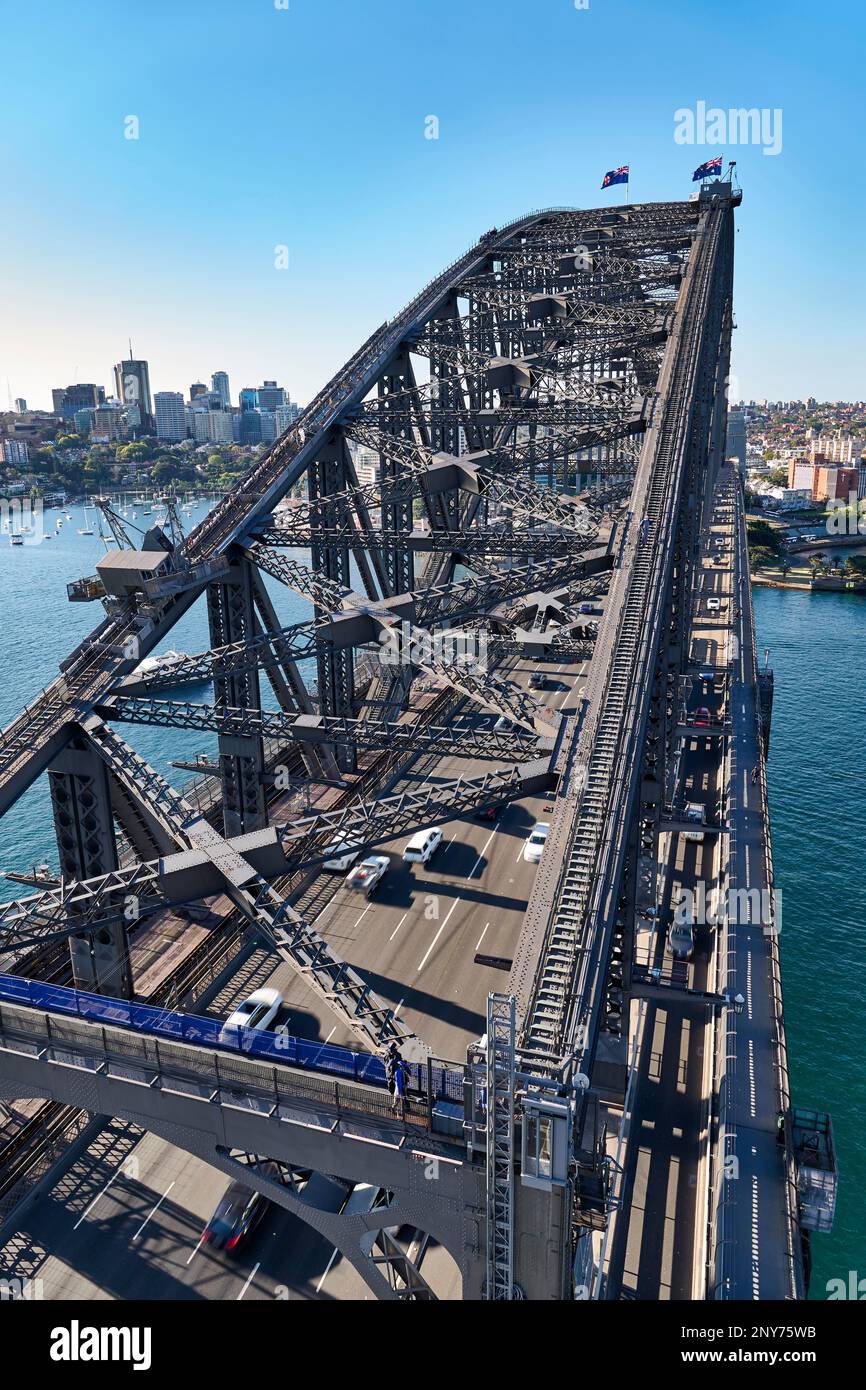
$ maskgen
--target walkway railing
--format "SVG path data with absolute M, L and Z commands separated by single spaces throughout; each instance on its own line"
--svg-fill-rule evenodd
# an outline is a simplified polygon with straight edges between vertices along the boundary
M 273 1063 L 386 1088 L 385 1066 L 378 1056 L 326 1043 L 304 1040 L 288 1033 L 233 1027 L 217 1020 L 76 990 L 0 973 L 0 1002 L 39 1009 L 53 1015 L 72 1016 L 98 1024 L 125 1029 L 215 1051 L 247 1055 Z M 463 1068 L 439 1063 L 407 1063 L 409 1092 L 436 1100 L 463 1101 Z

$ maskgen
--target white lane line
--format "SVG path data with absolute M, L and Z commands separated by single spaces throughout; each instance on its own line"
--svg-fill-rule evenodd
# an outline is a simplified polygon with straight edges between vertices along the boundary
M 358 926 L 363 918 L 373 905 L 372 900 L 362 912 L 357 920 L 354 924 L 352 930 L 354 931 Z
M 322 1275 L 316 1288 L 316 1293 L 321 1292 L 325 1280 L 332 1267 L 338 1252 L 337 1246 L 335 1247 L 324 1272 Z
M 521 845 L 518 854 L 514 862 L 517 863 L 522 859 L 525 846 L 525 843 Z
M 473 877 L 476 870 L 484 857 L 489 846 L 493 838 L 497 832 L 498 827 L 495 827 L 482 848 L 468 876 L 469 880 Z
M 446 925 L 457 905 L 461 902 L 461 898 L 457 897 L 453 903 L 417 969 L 416 973 L 420 973 L 433 950 Z
M 395 937 L 404 923 L 409 914 L 406 912 L 401 919 L 394 931 L 389 938 L 389 941 L 393 941 Z
M 325 1040 L 323 1045 L 327 1045 L 336 1030 L 336 1024 L 332 1029 Z
M 260 1262 L 258 1262 L 253 1269 L 237 1297 L 236 1301 L 240 1301 L 244 1296 L 252 1281 L 260 1268 Z
M 159 1199 L 132 1238 L 132 1244 L 137 1241 L 145 1227 L 156 1212 L 169 1193 L 175 1185 L 174 1179 L 169 1186 Z
M 100 1199 L 108 1190 L 117 1177 L 121 1175 L 123 1170 L 121 1166 L 111 1177 L 103 1188 L 91 1202 L 74 1225 L 73 1229 L 77 1229 Z
M 203 1232 L 196 1246 L 186 1262 L 187 1267 L 191 1263 L 195 1256 L 198 1252 L 202 1245 L 204 1240 L 204 1232 Z
M 490 923 L 487 922 L 480 936 L 476 946 L 476 952 L 479 950 Z

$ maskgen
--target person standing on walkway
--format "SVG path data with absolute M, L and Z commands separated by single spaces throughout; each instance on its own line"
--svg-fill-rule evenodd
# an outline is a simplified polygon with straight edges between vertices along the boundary
M 398 1053 L 394 1066 L 394 1091 L 392 1099 L 392 1109 L 399 1109 L 401 1118 L 405 1119 L 406 1111 L 406 1089 L 407 1081 L 406 1064 Z

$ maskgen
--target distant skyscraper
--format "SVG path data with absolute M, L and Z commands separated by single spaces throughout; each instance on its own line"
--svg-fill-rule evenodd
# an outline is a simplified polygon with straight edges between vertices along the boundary
M 189 399 L 192 401 L 207 393 L 207 388 L 205 384 L 201 382 L 196 382 L 191 385 Z
M 23 398 L 15 398 L 15 412 L 18 414 L 23 414 L 27 412 L 27 401 Z
M 114 369 L 117 397 L 123 406 L 138 406 L 142 430 L 148 432 L 153 430 L 153 414 L 149 378 L 149 370 L 147 361 L 133 358 L 130 353 L 130 358 L 115 365 Z
M 265 380 L 261 386 L 257 388 L 257 402 L 260 409 L 273 411 L 276 407 L 286 405 L 286 396 L 285 389 L 277 385 L 276 381 Z
M 155 396 L 156 432 L 159 439 L 169 442 L 180 442 L 186 438 L 185 408 L 182 392 L 157 392 Z
M 747 441 L 745 412 L 740 409 L 732 409 L 728 411 L 726 457 L 731 458 L 736 458 L 741 467 L 745 467 L 746 459 L 746 447 Z
M 258 394 L 255 388 L 243 388 L 239 395 L 239 404 L 242 412 L 246 412 L 256 410 L 258 403 Z
M 77 410 L 97 407 L 105 402 L 105 388 L 89 383 L 78 383 L 62 388 L 52 389 L 53 413 L 64 418 L 72 419 Z
M 218 394 L 223 408 L 227 408 L 230 404 L 230 394 L 228 373 L 219 370 L 212 375 L 212 391 Z

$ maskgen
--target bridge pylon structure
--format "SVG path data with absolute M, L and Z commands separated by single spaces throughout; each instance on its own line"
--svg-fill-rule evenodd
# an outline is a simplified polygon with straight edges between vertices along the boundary
M 62 664 L 56 680 L 0 735 L 0 816 L 47 772 L 58 844 L 59 884 L 0 906 L 0 956 L 6 973 L 32 960 L 35 947 L 70 941 L 70 981 L 94 993 L 134 998 L 128 939 L 156 913 L 224 893 L 258 935 L 290 965 L 367 1052 L 382 1055 L 392 1041 L 419 1064 L 430 1054 L 421 1029 L 411 1031 L 292 906 L 292 876 L 320 865 L 344 836 L 363 849 L 489 804 L 545 790 L 555 797 L 551 828 L 489 1050 L 486 1094 L 469 1105 L 464 1161 L 489 1175 L 482 1204 L 475 1179 L 461 1188 L 470 1207 L 456 1257 L 467 1296 L 567 1298 L 605 1204 L 587 1200 L 602 1159 L 593 1127 L 594 1097 L 623 1086 L 628 987 L 628 907 L 661 817 L 666 758 L 673 742 L 667 694 L 683 662 L 691 572 L 723 450 L 737 191 L 719 181 L 693 199 L 604 209 L 544 208 L 489 231 L 366 341 L 182 544 L 154 529 L 137 552 L 118 549 L 99 566 L 105 616 Z M 214 813 L 195 807 L 137 755 L 117 730 L 122 722 L 211 730 L 220 740 Z M 581 717 L 569 719 L 508 679 L 509 660 L 528 645 L 591 658 Z M 196 600 L 207 604 L 211 648 L 162 671 L 141 666 Z M 274 785 L 278 767 L 309 780 L 342 779 L 345 794 L 337 810 L 286 815 Z M 474 767 L 413 792 L 396 790 L 400 772 L 416 755 L 458 757 L 462 748 Z M 264 579 L 284 584 L 308 603 L 307 621 L 280 627 Z M 213 701 L 197 705 L 177 693 L 202 677 L 213 682 Z M 579 618 L 581 599 L 605 597 L 601 623 Z M 307 687 L 297 663 L 313 657 L 316 684 Z M 451 642 L 457 625 L 472 642 L 456 656 Z M 385 757 L 387 776 L 368 770 L 370 757 Z M 490 729 L 490 712 L 507 720 L 507 732 Z

